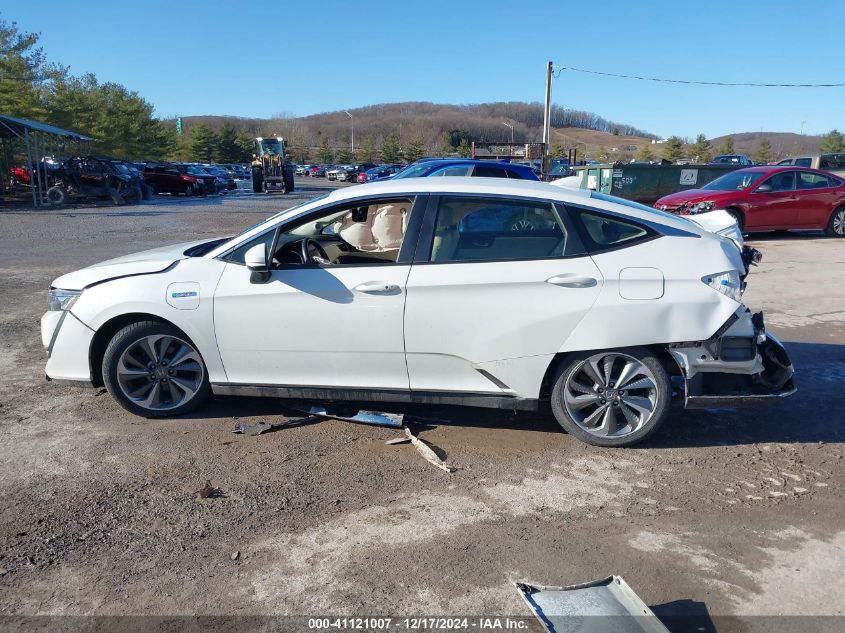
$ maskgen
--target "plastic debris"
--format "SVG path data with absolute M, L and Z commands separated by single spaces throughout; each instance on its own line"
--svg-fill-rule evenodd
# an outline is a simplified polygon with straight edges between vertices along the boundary
M 221 490 L 217 488 L 212 486 L 210 480 L 207 480 L 205 486 L 194 493 L 199 495 L 202 499 L 212 498 L 223 497 L 224 495 Z
M 245 423 L 238 418 L 235 418 L 235 423 L 231 433 L 248 435 L 252 436 L 259 435 L 273 429 L 275 425 L 269 424 L 264 422 L 260 422 L 250 425 Z
M 405 427 L 405 432 L 408 439 L 422 456 L 427 461 L 448 473 L 454 472 L 457 469 L 443 462 L 440 458 L 432 449 L 428 444 L 416 437 L 408 427 Z

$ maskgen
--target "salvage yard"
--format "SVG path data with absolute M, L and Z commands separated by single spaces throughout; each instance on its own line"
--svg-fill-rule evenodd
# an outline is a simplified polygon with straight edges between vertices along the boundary
M 4 475 L 0 485 L 0 598 L 5 614 L 146 615 L 469 615 L 530 616 L 512 582 L 526 579 L 542 585 L 566 585 L 621 574 L 673 631 L 692 630 L 689 622 L 671 616 L 696 616 L 700 623 L 736 615 L 844 615 L 843 603 L 829 597 L 845 594 L 845 526 L 842 387 L 845 382 L 845 254 L 841 241 L 814 234 L 759 234 L 749 240 L 763 255 L 763 263 L 751 273 L 745 301 L 784 342 L 796 366 L 797 395 L 772 408 L 676 412 L 652 440 L 632 449 L 594 449 L 563 433 L 552 416 L 442 407 L 416 410 L 415 431 L 458 469 L 450 474 L 431 466 L 410 444 L 385 445 L 402 431 L 298 414 L 276 400 L 219 399 L 191 414 L 172 420 L 146 420 L 127 413 L 101 389 L 89 390 L 46 384 L 39 326 L 51 281 L 59 275 L 108 258 L 156 246 L 238 232 L 279 210 L 334 187 L 305 181 L 289 196 L 242 193 L 208 199 L 159 197 L 143 206 L 0 212 L 0 454 Z M 273 424 L 272 431 L 254 436 L 231 433 L 236 421 Z M 747 625 L 727 618 L 717 630 L 744 630 Z M 215 494 L 199 495 L 208 482 Z

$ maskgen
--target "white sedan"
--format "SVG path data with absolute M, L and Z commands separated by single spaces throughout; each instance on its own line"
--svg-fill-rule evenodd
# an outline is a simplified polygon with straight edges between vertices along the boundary
M 628 446 L 652 434 L 667 416 L 673 394 L 689 407 L 722 406 L 776 400 L 794 392 L 791 364 L 782 346 L 741 302 L 748 262 L 738 244 L 686 219 L 601 194 L 526 181 L 458 177 L 403 179 L 338 190 L 272 217 L 234 237 L 166 247 L 113 259 L 60 277 L 53 282 L 41 328 L 49 380 L 103 385 L 124 408 L 146 418 L 178 415 L 198 407 L 211 393 L 294 398 L 329 403 L 342 401 L 454 404 L 537 411 L 547 402 L 563 428 L 587 443 L 604 446 Z

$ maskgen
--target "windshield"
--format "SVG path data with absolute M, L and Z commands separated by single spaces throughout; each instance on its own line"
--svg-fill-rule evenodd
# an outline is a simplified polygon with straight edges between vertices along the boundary
M 266 154 L 270 155 L 279 156 L 283 154 L 283 143 L 276 139 L 263 139 L 258 142 L 259 148 L 262 155 Z
M 412 165 L 403 169 L 395 174 L 393 177 L 394 179 L 403 178 L 423 177 L 435 167 L 437 167 L 429 162 L 416 165 Z
M 725 191 L 742 191 L 747 189 L 766 172 L 759 171 L 738 171 L 726 174 L 703 186 L 702 189 L 706 190 Z
M 680 220 L 695 225 L 695 223 L 683 216 L 677 215 L 638 203 L 634 201 L 613 196 L 594 191 L 590 191 L 590 197 L 595 199 L 618 204 L 657 216 L 672 218 L 674 220 Z
M 193 175 L 206 176 L 210 174 L 198 166 L 188 166 L 187 172 Z

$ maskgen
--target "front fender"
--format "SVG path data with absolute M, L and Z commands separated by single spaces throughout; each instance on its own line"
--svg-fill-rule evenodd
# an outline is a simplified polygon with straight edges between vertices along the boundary
M 171 323 L 183 331 L 194 343 L 205 361 L 210 381 L 226 381 L 225 371 L 219 352 L 214 331 L 213 314 L 213 300 L 215 288 L 225 266 L 224 262 L 214 259 L 194 258 L 180 261 L 178 265 L 161 273 L 126 277 L 105 282 L 86 289 L 73 308 L 74 315 L 83 323 L 94 331 L 99 331 L 113 319 L 131 314 L 148 315 Z M 169 295 L 183 295 L 174 298 Z

